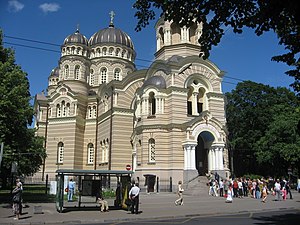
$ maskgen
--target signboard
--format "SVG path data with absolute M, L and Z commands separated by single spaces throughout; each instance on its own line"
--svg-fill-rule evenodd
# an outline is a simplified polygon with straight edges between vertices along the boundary
M 126 169 L 127 171 L 131 170 L 131 165 L 127 164 L 129 165 L 126 165 Z

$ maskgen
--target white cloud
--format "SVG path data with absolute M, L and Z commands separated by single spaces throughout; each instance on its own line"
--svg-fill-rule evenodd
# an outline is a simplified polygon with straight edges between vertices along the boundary
M 45 4 L 41 4 L 39 7 L 44 13 L 53 12 L 55 12 L 59 10 L 60 8 L 59 4 L 55 3 L 43 3 Z
M 20 2 L 16 0 L 11 0 L 9 1 L 8 2 L 8 11 L 13 12 L 17 12 L 21 11 L 24 7 L 24 6 L 25 5 Z

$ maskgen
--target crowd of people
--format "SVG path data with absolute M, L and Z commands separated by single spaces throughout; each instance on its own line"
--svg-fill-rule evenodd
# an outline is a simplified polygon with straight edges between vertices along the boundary
M 288 198 L 293 199 L 291 191 L 290 182 L 284 178 L 278 179 L 274 179 L 270 177 L 266 179 L 265 178 L 257 179 L 252 179 L 243 177 L 237 178 L 223 179 L 216 175 L 215 175 L 214 179 L 210 175 L 208 184 L 209 188 L 208 193 L 209 195 L 214 196 L 226 197 L 229 203 L 231 198 L 240 198 L 249 197 L 259 199 L 264 203 L 265 203 L 269 194 L 273 195 L 275 201 L 285 200 Z

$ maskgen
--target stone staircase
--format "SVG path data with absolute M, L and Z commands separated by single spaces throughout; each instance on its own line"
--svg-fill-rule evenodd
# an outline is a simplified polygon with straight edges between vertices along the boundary
M 197 176 L 197 177 L 193 179 L 189 182 L 184 184 L 185 191 L 184 192 L 185 195 L 197 196 L 205 194 L 206 195 L 208 195 L 208 189 L 209 187 L 207 186 L 208 180 L 206 176 Z

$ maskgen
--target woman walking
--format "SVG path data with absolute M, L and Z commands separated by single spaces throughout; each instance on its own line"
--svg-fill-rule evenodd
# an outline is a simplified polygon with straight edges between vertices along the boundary
M 20 182 L 17 181 L 15 189 L 12 191 L 13 197 L 13 211 L 16 217 L 15 216 L 14 220 L 19 220 L 22 201 L 22 188 Z
M 178 184 L 178 188 L 177 193 L 179 197 L 175 202 L 175 205 L 183 205 L 183 193 L 184 189 L 182 187 L 182 181 L 179 181 Z

